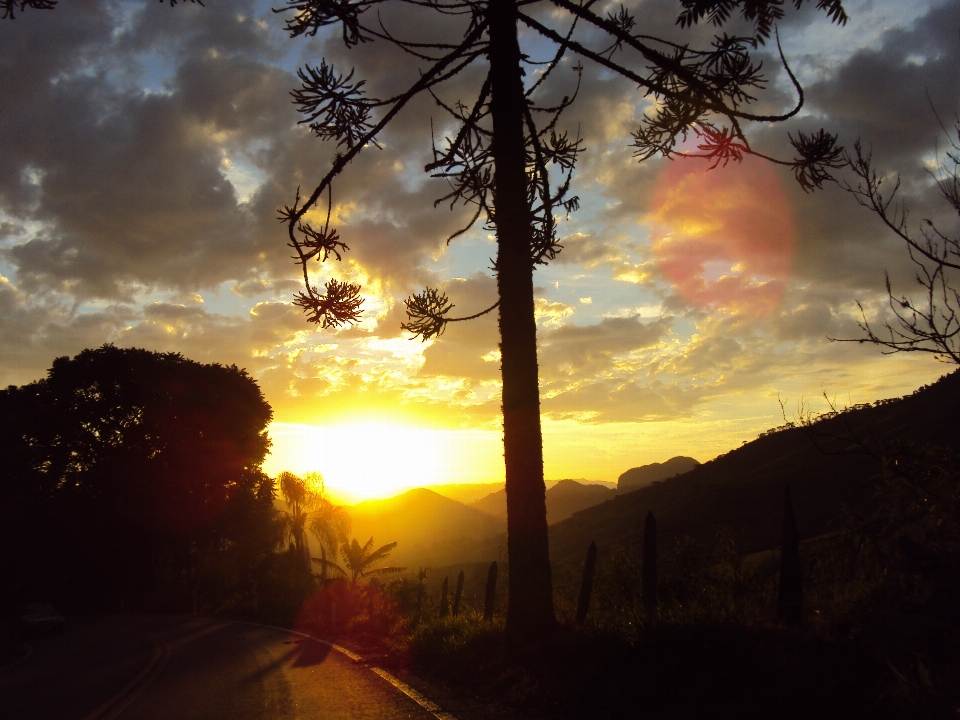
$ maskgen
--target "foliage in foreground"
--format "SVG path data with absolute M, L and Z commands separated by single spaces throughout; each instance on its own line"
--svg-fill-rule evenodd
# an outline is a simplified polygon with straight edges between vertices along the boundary
M 874 503 L 868 516 L 839 518 L 835 532 L 803 542 L 804 627 L 793 629 L 776 620 L 779 551 L 748 554 L 734 530 L 723 529 L 709 552 L 687 537 L 662 550 L 659 559 L 659 605 L 654 609 L 643 604 L 642 548 L 624 545 L 606 549 L 599 557 L 587 622 L 575 624 L 581 567 L 560 568 L 557 574 L 557 613 L 564 628 L 529 653 L 511 651 L 505 642 L 503 616 L 484 623 L 481 610 L 483 568 L 468 569 L 464 607 L 459 617 L 441 616 L 439 588 L 443 578 L 436 573 L 379 584 L 330 587 L 314 611 L 315 628 L 390 657 L 384 658 L 488 699 L 495 698 L 540 715 L 563 717 L 635 717 L 639 708 L 662 717 L 813 717 L 818 716 L 925 717 L 954 716 L 960 704 L 960 542 L 960 480 L 956 455 L 943 450 L 903 444 L 889 452 L 886 468 L 873 482 Z M 323 625 L 334 597 L 339 604 L 339 627 Z
M 249 591 L 279 540 L 274 516 L 272 482 L 260 469 L 270 443 L 265 430 L 273 414 L 255 381 L 238 367 L 196 363 L 180 355 L 106 346 L 55 360 L 44 380 L 0 390 L 0 600 L 10 603 L 43 596 L 66 606 L 116 610 L 139 608 L 188 609 L 192 603 Z

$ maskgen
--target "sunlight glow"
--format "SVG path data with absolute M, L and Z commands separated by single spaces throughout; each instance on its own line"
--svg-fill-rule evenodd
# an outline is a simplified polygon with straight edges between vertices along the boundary
M 495 482 L 504 478 L 500 432 L 479 430 L 439 430 L 372 420 L 333 426 L 321 426 L 275 423 L 269 428 L 274 447 L 263 469 L 273 477 L 283 469 L 299 474 L 315 471 L 323 475 L 327 489 L 343 501 L 351 502 L 369 498 L 383 498 L 397 494 L 407 488 L 453 483 Z

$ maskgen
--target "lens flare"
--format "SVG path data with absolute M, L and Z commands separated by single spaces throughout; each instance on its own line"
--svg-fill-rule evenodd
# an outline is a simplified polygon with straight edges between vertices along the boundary
M 654 239 L 652 248 L 661 275 L 672 284 L 679 295 L 696 306 L 737 315 L 764 316 L 774 312 L 779 304 L 790 272 L 795 236 L 791 208 L 780 178 L 769 163 L 747 156 L 744 161 L 713 169 L 702 159 L 678 158 L 668 163 L 659 176 L 649 219 Z

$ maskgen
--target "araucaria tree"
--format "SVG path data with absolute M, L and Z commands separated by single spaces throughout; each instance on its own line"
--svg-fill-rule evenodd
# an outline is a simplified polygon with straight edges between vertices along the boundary
M 364 80 L 325 61 L 302 68 L 294 100 L 319 138 L 338 144 L 332 166 L 308 194 L 300 195 L 280 213 L 303 272 L 304 289 L 295 299 L 310 321 L 330 329 L 357 321 L 362 303 L 359 286 L 333 279 L 320 286 L 312 278 L 313 261 L 339 260 L 348 248 L 331 224 L 334 180 L 362 150 L 377 146 L 378 135 L 418 95 L 428 92 L 457 128 L 448 136 L 433 142 L 433 160 L 424 170 L 449 182 L 451 190 L 437 201 L 470 206 L 473 220 L 449 239 L 461 235 L 479 220 L 496 233 L 497 253 L 493 266 L 499 293 L 498 303 L 469 317 L 499 310 L 504 446 L 508 511 L 509 596 L 507 630 L 509 637 L 539 636 L 555 624 L 548 551 L 539 398 L 533 275 L 535 268 L 554 259 L 561 248 L 556 239 L 555 216 L 576 211 L 579 199 L 570 192 L 575 161 L 584 149 L 579 137 L 560 130 L 560 116 L 575 100 L 582 63 L 594 63 L 632 82 L 653 101 L 633 136 L 632 151 L 640 161 L 658 155 L 695 155 L 716 166 L 754 153 L 745 131 L 751 123 L 784 121 L 796 115 L 804 102 L 802 91 L 781 52 L 781 60 L 797 95 L 793 108 L 779 115 L 749 112 L 766 81 L 753 55 L 774 33 L 775 22 L 784 15 L 783 0 L 680 0 L 678 24 L 684 28 L 706 20 L 719 28 L 739 13 L 751 29 L 746 36 L 721 35 L 700 50 L 644 34 L 642 20 L 623 7 L 606 14 L 595 0 L 287 0 L 287 29 L 292 37 L 314 35 L 329 26 L 338 26 L 347 49 L 383 41 L 408 54 L 419 67 L 419 77 L 395 96 L 380 99 L 367 96 Z M 810 135 L 799 132 L 790 137 L 797 156 L 784 160 L 762 156 L 791 168 L 806 191 L 820 186 L 843 159 L 835 138 L 822 130 Z M 425 340 L 441 335 L 447 323 L 470 318 L 451 316 L 452 303 L 441 291 L 429 288 L 406 299 L 408 320 L 402 327 Z M 449 34 L 426 41 L 406 39 L 388 23 L 391 17 L 415 23 L 417 14 L 442 14 Z M 447 103 L 437 89 L 473 65 L 486 69 L 470 97 Z M 545 83 L 569 56 L 576 58 L 568 95 L 558 102 L 545 101 Z M 540 49 L 545 42 L 553 48 L 549 57 L 538 63 L 522 50 L 518 32 L 522 27 Z M 840 0 L 817 0 L 817 7 L 841 25 L 847 18 Z M 313 213 L 326 211 L 326 221 L 312 222 Z

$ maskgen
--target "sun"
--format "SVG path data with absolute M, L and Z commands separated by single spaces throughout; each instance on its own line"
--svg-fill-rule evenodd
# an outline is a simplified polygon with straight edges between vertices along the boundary
M 489 482 L 502 475 L 502 452 L 499 447 L 499 434 L 481 431 L 441 430 L 372 419 L 331 426 L 318 426 L 276 423 L 269 429 L 274 448 L 263 469 L 273 476 L 283 469 L 300 474 L 315 471 L 323 476 L 326 489 L 333 495 L 349 502 L 393 496 L 408 488 L 451 483 Z

